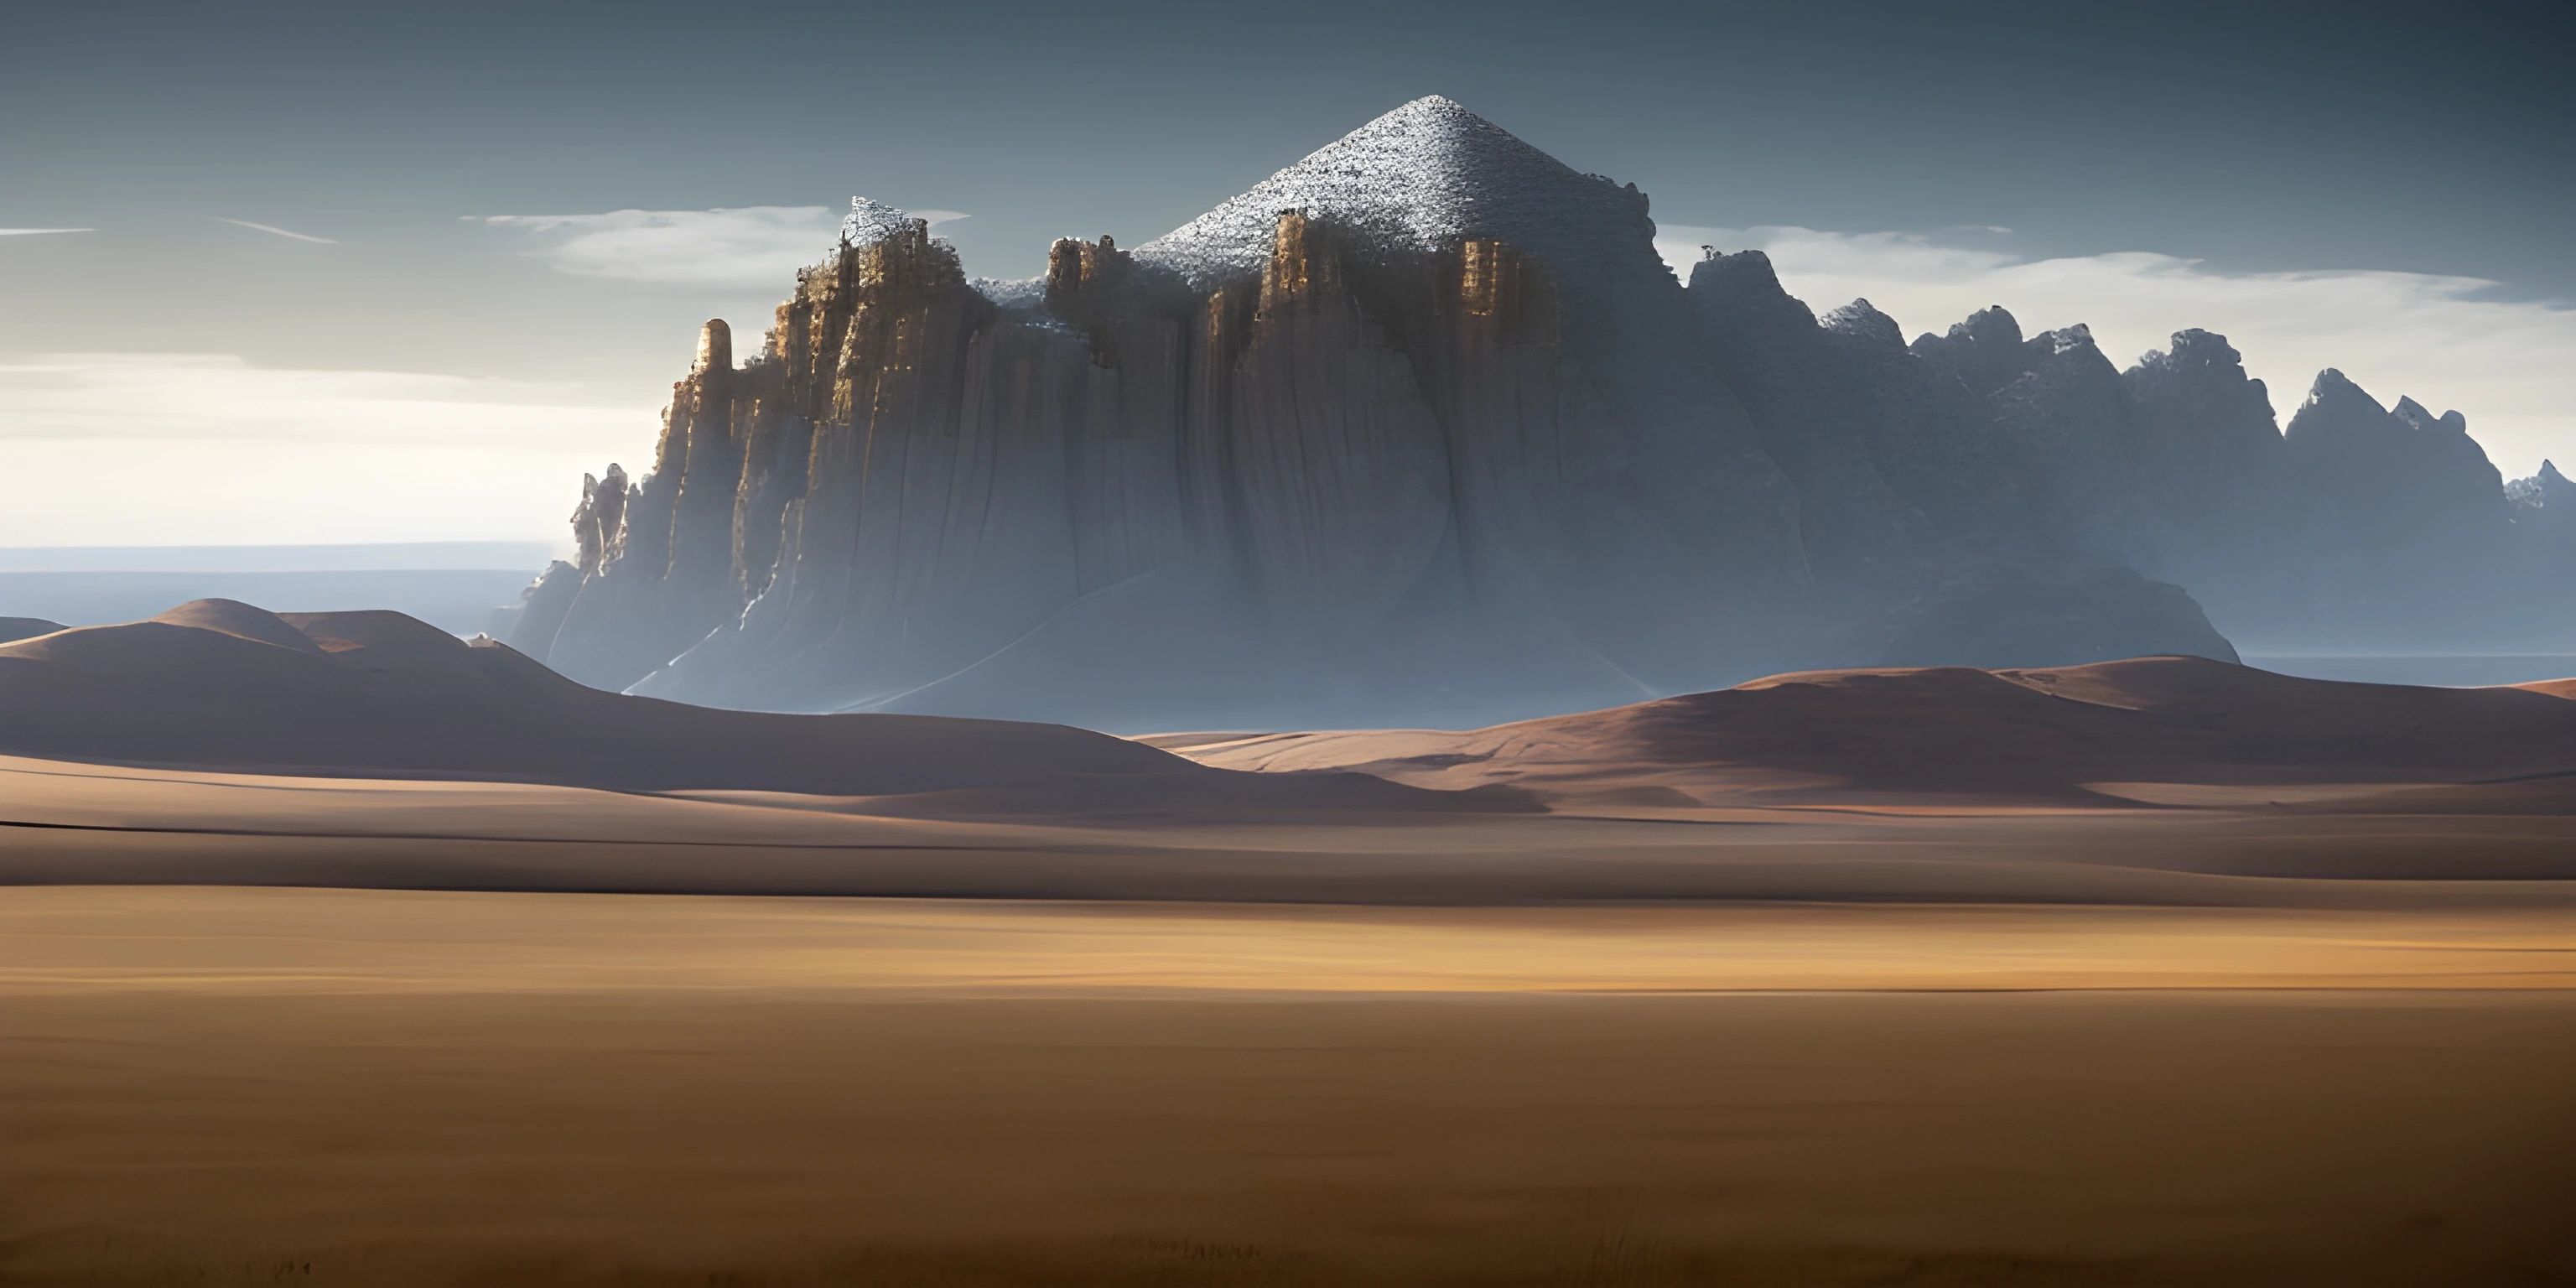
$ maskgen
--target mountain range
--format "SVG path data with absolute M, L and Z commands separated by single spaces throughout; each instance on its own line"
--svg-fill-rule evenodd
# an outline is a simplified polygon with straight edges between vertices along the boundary
M 2576 489 L 2553 468 L 2508 486 L 2454 413 L 2382 402 L 2328 370 L 2284 427 L 2226 337 L 2189 329 L 2123 371 L 2079 324 L 2031 335 L 2000 307 L 1914 340 L 1864 299 L 1818 314 L 1788 294 L 1761 253 L 1711 251 L 1681 282 L 1658 256 L 1644 193 L 1568 167 L 1444 97 L 1409 102 L 1151 243 L 1058 240 L 1040 279 L 974 280 L 924 222 L 863 198 L 743 362 L 725 322 L 709 321 L 642 477 L 613 466 L 582 484 L 575 559 L 549 567 L 496 629 L 512 645 L 582 683 L 702 704 L 788 711 L 888 711 L 1051 719 L 1110 729 L 1481 723 L 1716 688 L 1772 672 L 1852 665 L 2056 666 L 2158 652 L 2235 659 L 2227 636 L 2345 647 L 2526 645 L 2576 623 Z

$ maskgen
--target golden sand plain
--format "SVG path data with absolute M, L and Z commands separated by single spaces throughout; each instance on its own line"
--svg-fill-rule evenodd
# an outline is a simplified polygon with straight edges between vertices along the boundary
M 747 898 L 286 889 L 55 887 L 0 890 L 0 1284 L 1260 1284 L 2555 1283 L 2576 1278 L 2576 924 L 2557 912 L 1818 904 L 1494 909 Z

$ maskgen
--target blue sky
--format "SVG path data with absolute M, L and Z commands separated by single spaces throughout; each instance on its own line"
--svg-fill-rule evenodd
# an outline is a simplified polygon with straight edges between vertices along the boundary
M 1789 286 L 1821 310 L 1864 292 L 1915 332 L 2000 301 L 2035 328 L 2088 321 L 2121 361 L 2184 325 L 2228 330 L 2287 413 L 2317 366 L 2337 364 L 2381 396 L 2459 407 L 2509 475 L 2576 454 L 2576 377 L 2565 376 L 2576 268 L 2563 227 L 2576 187 L 2566 18 L 2556 6 L 2193 5 L 830 5 L 103 5 L 0 8 L 0 229 L 91 229 L 0 236 L 0 544 L 554 537 L 581 470 L 648 454 L 656 413 L 707 315 L 755 332 L 851 193 L 951 215 L 940 226 L 978 274 L 1027 275 L 1059 234 L 1149 239 L 1406 98 L 1444 92 L 1577 167 L 1639 183 L 1672 241 L 1770 247 Z

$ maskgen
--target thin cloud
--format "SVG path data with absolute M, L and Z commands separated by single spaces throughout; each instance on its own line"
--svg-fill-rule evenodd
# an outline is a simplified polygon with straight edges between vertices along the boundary
M 2485 279 L 2382 270 L 2241 273 L 2216 270 L 2198 260 L 2139 251 L 2044 259 L 1901 232 L 1837 233 L 1796 227 L 1712 228 L 1673 225 L 1659 231 L 1657 249 L 1685 280 L 1702 247 L 1765 250 L 1786 288 L 1818 312 L 1864 296 L 1913 333 L 1942 330 L 1980 307 L 2001 303 L 2030 333 L 2085 322 L 2107 356 L 2124 366 L 2180 329 L 2198 327 L 2228 335 L 2286 422 L 2321 368 L 2339 367 L 2385 403 L 2407 394 L 2435 409 L 2457 408 L 2507 477 L 2531 474 L 2543 457 L 2576 458 L 2576 363 L 2576 311 L 2563 302 L 2492 299 L 2498 284 Z
M 225 217 L 215 217 L 219 222 L 304 242 L 322 244 L 338 244 L 336 239 L 302 233 L 267 224 Z
M 96 231 L 96 228 L 0 228 L 0 236 L 19 236 L 87 233 Z
M 220 531 L 228 541 L 421 540 L 466 536 L 554 539 L 580 474 L 634 455 L 655 420 L 651 405 L 620 405 L 583 386 L 430 373 L 265 367 L 228 353 L 49 353 L 0 361 L 0 439 L 11 468 L 0 471 L 0 545 L 187 543 Z
M 780 289 L 790 283 L 796 271 L 820 260 L 836 238 L 843 212 L 825 206 L 762 206 L 697 210 L 622 210 L 589 214 L 469 216 L 487 226 L 520 230 L 538 241 L 529 254 L 566 274 L 666 284 L 735 286 Z M 919 210 L 908 212 L 935 225 L 967 218 L 961 211 Z
M 0 359 L 0 403 L 11 413 L 0 421 L 0 443 L 45 440 L 349 440 L 514 443 L 531 434 L 599 432 L 604 444 L 631 440 L 634 424 L 651 419 L 651 408 L 602 406 L 579 385 L 416 372 L 265 367 L 229 353 L 86 352 Z

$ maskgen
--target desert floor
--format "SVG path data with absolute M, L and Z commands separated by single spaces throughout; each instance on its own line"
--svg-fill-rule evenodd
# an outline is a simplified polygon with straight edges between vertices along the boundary
M 2576 1283 L 2576 829 L 2517 790 L 2205 797 L 2189 808 L 1709 810 L 1675 816 L 1251 821 L 892 817 L 861 800 L 636 795 L 517 785 L 293 779 L 0 760 L 0 1284 L 1449 1284 Z
M 0 891 L 0 1281 L 12 1284 L 2455 1283 L 2576 1283 L 2576 924 L 2558 912 L 1833 904 L 1451 909 L 58 886 Z

